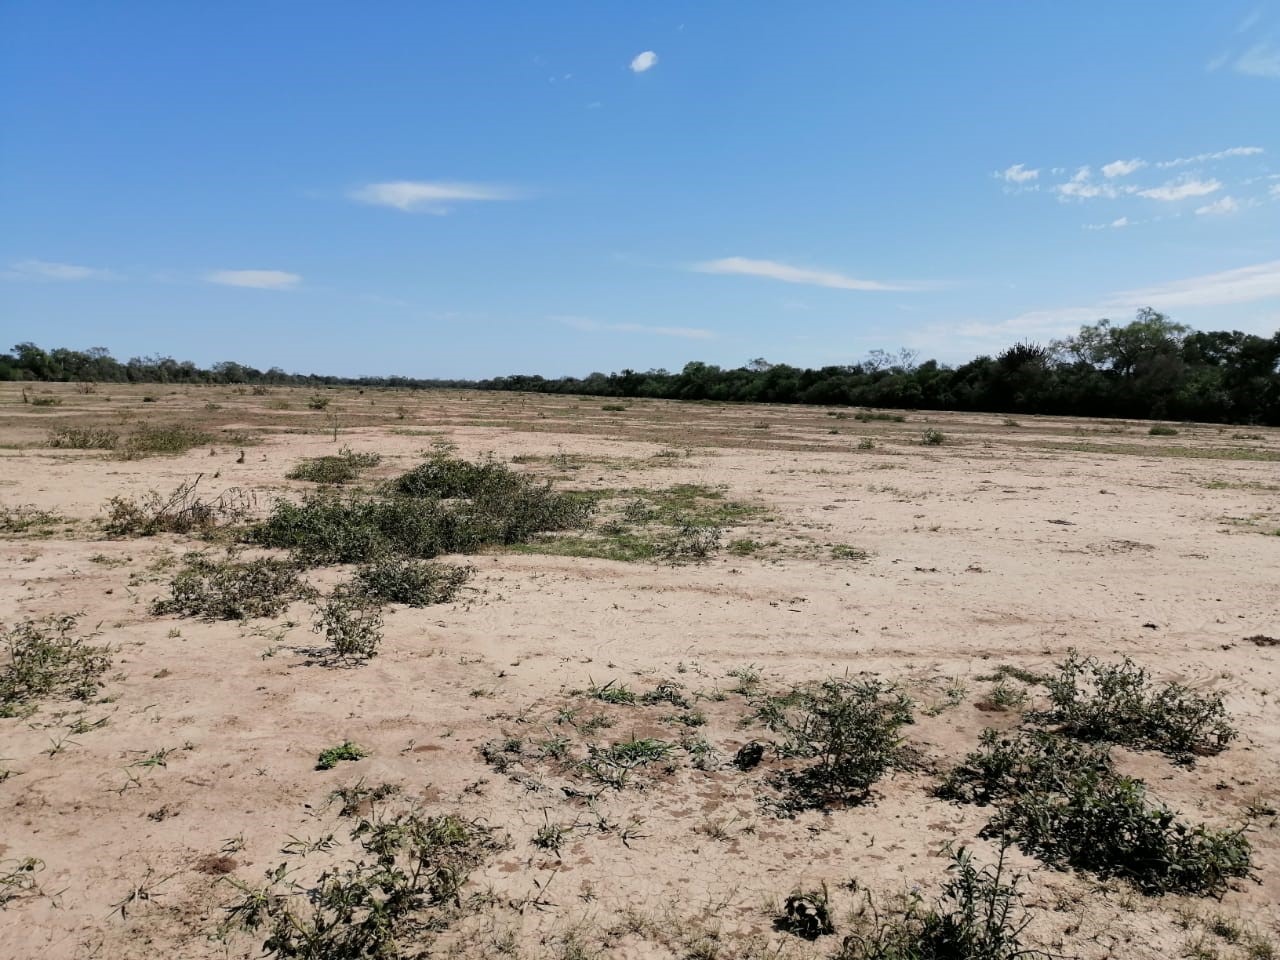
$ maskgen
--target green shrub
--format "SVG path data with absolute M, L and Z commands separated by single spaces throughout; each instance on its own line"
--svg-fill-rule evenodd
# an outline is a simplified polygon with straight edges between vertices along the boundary
M 31 504 L 19 505 L 0 505 L 0 534 L 19 534 L 50 527 L 67 522 L 67 519 L 51 511 L 44 510 Z
M 109 647 L 91 645 L 92 636 L 75 636 L 79 616 L 66 615 L 24 620 L 0 631 L 0 649 L 5 661 L 0 671 L 0 716 L 11 717 L 32 708 L 41 700 L 52 698 L 88 700 L 100 690 L 102 676 L 111 664 Z
M 679 523 L 675 530 L 657 544 L 657 555 L 672 565 L 706 562 L 720 547 L 722 540 L 722 530 L 718 527 L 711 527 L 686 521 Z
M 313 395 L 307 402 L 309 408 L 313 410 L 320 411 L 324 410 L 330 405 L 331 399 L 320 395 Z
M 187 554 L 185 566 L 171 582 L 169 597 L 157 599 L 151 608 L 156 615 L 174 614 L 211 620 L 236 620 L 274 616 L 280 613 L 294 600 L 307 595 L 311 592 L 301 580 L 296 563 L 272 558 L 260 558 L 247 561 L 216 560 L 204 554 Z
M 350 834 L 360 853 L 326 869 L 313 885 L 304 885 L 285 864 L 269 872 L 266 886 L 256 887 L 231 879 L 241 897 L 228 906 L 228 927 L 265 932 L 264 957 L 302 960 L 387 960 L 427 955 L 422 949 L 433 933 L 444 929 L 456 915 L 461 891 L 471 873 L 498 847 L 488 828 L 449 814 L 427 817 L 409 809 L 390 815 L 376 814 L 360 820 Z
M 381 460 L 381 455 L 374 453 L 358 453 L 344 447 L 338 454 L 303 460 L 287 474 L 287 478 L 323 484 L 341 484 L 357 479 L 362 470 L 376 466 Z
M 815 761 L 787 777 L 792 807 L 818 807 L 838 803 L 861 803 L 868 797 L 871 787 L 887 770 L 901 760 L 901 728 L 912 721 L 910 700 L 879 680 L 828 679 L 819 684 L 795 688 L 786 694 L 765 699 L 757 715 L 771 731 L 784 736 L 778 751 L 787 756 Z
M 56 429 L 49 434 L 48 445 L 54 448 L 81 449 L 95 449 L 114 450 L 119 442 L 119 435 L 114 431 L 103 428 L 90 427 L 76 428 L 69 427 Z
M 418 607 L 451 602 L 461 588 L 474 574 L 474 568 L 392 558 L 385 558 L 357 569 L 352 585 L 354 592 L 372 599 Z
M 913 894 L 904 910 L 885 917 L 874 911 L 864 911 L 862 928 L 846 938 L 832 960 L 1027 960 L 1036 956 L 1050 960 L 1052 954 L 1023 946 L 1022 937 L 1030 921 L 1018 886 L 1022 878 L 1016 874 L 1006 879 L 1004 847 L 995 866 L 978 867 L 966 847 L 953 852 L 948 879 L 935 903 L 927 907 L 919 894 Z
M 938 791 L 942 796 L 967 802 L 996 804 L 997 812 L 983 832 L 1016 840 L 1023 849 L 1051 864 L 1069 866 L 1105 877 L 1123 878 L 1145 893 L 1221 893 L 1230 878 L 1248 876 L 1252 851 L 1241 830 L 1219 830 L 1185 823 L 1166 807 L 1148 800 L 1143 782 L 1117 774 L 1105 748 L 1079 743 L 1041 730 L 1003 736 L 988 729 L 976 750 L 947 777 Z
M 51 395 L 37 395 L 32 397 L 30 402 L 32 406 L 43 407 L 58 406 L 62 404 L 62 398 Z
M 366 660 L 375 656 L 382 639 L 383 620 L 377 607 L 359 599 L 341 595 L 335 595 L 317 605 L 313 621 L 313 631 L 324 636 L 331 648 L 335 658 L 340 661 Z
M 1174 428 L 1162 425 L 1154 425 L 1148 430 L 1148 434 L 1152 436 L 1173 436 L 1178 435 L 1179 431 Z
M 940 430 L 933 428 L 927 428 L 922 433 L 922 443 L 925 445 L 941 445 L 945 443 L 947 439 L 945 434 Z
M 1052 708 L 1032 719 L 1057 724 L 1062 732 L 1084 740 L 1111 742 L 1137 748 L 1151 748 L 1183 761 L 1195 754 L 1220 753 L 1238 734 L 1228 722 L 1221 695 L 1202 696 L 1175 682 L 1159 687 L 1127 657 L 1120 665 L 1103 663 L 1093 658 L 1080 658 L 1073 650 L 1062 664 L 1058 664 L 1059 674 L 1045 680 Z
M 628 409 L 625 405 L 617 404 L 606 404 L 601 407 L 602 411 L 609 412 L 622 412 Z

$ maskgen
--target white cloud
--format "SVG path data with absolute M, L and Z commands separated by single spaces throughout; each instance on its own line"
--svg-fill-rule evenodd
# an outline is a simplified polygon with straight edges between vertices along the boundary
M 1238 72 L 1246 75 L 1270 78 L 1280 78 L 1280 45 L 1276 45 L 1269 42 L 1263 42 L 1255 45 L 1241 55 L 1234 64 L 1234 69 Z
M 1263 148 L 1254 146 L 1231 147 L 1221 151 L 1206 153 L 1159 162 L 1155 165 L 1159 168 L 1170 168 L 1236 157 L 1257 155 L 1265 152 Z
M 654 51 L 648 50 L 640 53 L 634 57 L 630 63 L 630 69 L 636 73 L 642 73 L 648 71 L 658 63 L 658 55 Z
M 566 316 L 553 318 L 566 325 L 583 332 L 615 332 L 640 334 L 702 340 L 714 339 L 715 335 L 712 331 L 700 328 L 665 326 L 653 326 L 629 323 L 602 323 L 589 318 Z
M 760 260 L 737 257 L 728 257 L 696 264 L 691 268 L 698 272 L 720 274 L 755 276 L 786 282 L 838 289 L 868 291 L 900 291 L 912 289 L 910 287 L 885 284 L 880 282 L 854 278 L 835 272 L 807 269 L 769 260 Z
M 1275 184 L 1277 185 L 1272 185 L 1269 189 L 1269 195 L 1273 198 L 1280 199 L 1280 184 Z
M 1027 169 L 1024 164 L 1018 163 L 994 175 L 1009 183 L 1016 184 L 1023 184 L 1037 179 L 1040 173 L 1039 169 Z
M 394 181 L 368 184 L 352 192 L 351 198 L 364 203 L 389 207 L 407 212 L 447 213 L 452 203 L 470 201 L 490 201 L 512 199 L 515 194 L 506 188 L 490 185 L 460 182 L 424 181 Z
M 1128 160 L 1118 160 L 1103 166 L 1101 170 L 1104 176 L 1109 179 L 1126 176 L 1146 166 L 1146 161 L 1135 158 Z
M 1193 179 L 1167 183 L 1159 187 L 1138 191 L 1138 195 L 1160 201 L 1171 202 L 1193 197 L 1203 196 L 1214 193 L 1222 188 L 1222 183 L 1214 178 L 1206 181 Z
M 100 279 L 109 279 L 115 275 L 109 270 L 35 259 L 29 259 L 12 263 L 6 275 L 15 279 L 50 281 L 76 281 Z
M 1112 199 L 1123 193 L 1132 192 L 1133 188 L 1126 187 L 1121 188 L 1108 183 L 1096 183 L 1092 181 L 1092 169 L 1087 165 L 1078 168 L 1069 181 L 1054 186 L 1053 189 L 1064 202 L 1071 199 L 1081 200 L 1102 197 Z
M 1240 205 L 1232 196 L 1227 195 L 1214 202 L 1197 208 L 1194 212 L 1199 215 L 1205 215 L 1226 214 L 1234 212 L 1238 210 Z
M 223 270 L 210 273 L 205 278 L 207 282 L 229 286 L 260 289 L 285 290 L 295 288 L 302 279 L 300 275 L 279 270 Z
M 1256 301 L 1280 296 L 1280 259 L 1269 262 L 1120 293 L 1108 298 L 1103 306 L 1150 306 L 1162 309 L 1201 306 L 1218 306 Z

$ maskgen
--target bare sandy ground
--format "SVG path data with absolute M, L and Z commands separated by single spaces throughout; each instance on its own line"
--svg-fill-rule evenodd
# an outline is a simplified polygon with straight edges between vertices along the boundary
M 1154 755 L 1117 750 L 1123 768 L 1144 778 L 1153 795 L 1198 823 L 1250 826 L 1257 876 L 1215 899 L 1149 896 L 1012 853 L 1027 882 L 1034 942 L 1071 956 L 1130 958 L 1261 955 L 1205 929 L 1220 917 L 1280 943 L 1280 717 L 1277 712 L 1280 650 L 1244 641 L 1280 631 L 1280 430 L 1179 424 L 1177 436 L 1148 436 L 1147 424 L 911 412 L 904 423 L 839 419 L 824 409 L 625 401 L 626 411 L 605 411 L 599 398 L 335 391 L 328 411 L 308 410 L 305 390 L 255 396 L 228 388 L 40 387 L 63 403 L 33 408 L 12 384 L 0 388 L 0 508 L 34 504 L 70 522 L 0 539 L 2 621 L 75 612 L 116 651 L 101 703 L 48 702 L 31 716 L 0 721 L 0 861 L 38 857 L 37 886 L 0 907 L 0 956 L 18 958 L 258 957 L 262 936 L 217 933 L 235 893 L 226 876 L 257 884 L 289 840 L 346 834 L 329 794 L 352 782 L 391 783 L 426 809 L 482 818 L 510 842 L 467 885 L 475 904 L 435 941 L 433 955 L 469 957 L 797 957 L 830 955 L 833 937 L 810 944 L 771 926 L 786 895 L 826 883 L 841 917 L 863 899 L 938 888 L 952 842 L 994 859 L 994 845 L 977 837 L 990 811 L 933 798 L 928 768 L 883 779 L 867 805 L 778 819 L 757 804 L 755 781 L 732 770 L 679 768 L 583 803 L 534 771 L 516 779 L 487 765 L 478 748 L 497 737 L 549 737 L 572 691 L 613 681 L 639 689 L 674 680 L 699 701 L 708 723 L 696 732 L 727 757 L 755 734 L 738 725 L 745 709 L 730 671 L 757 670 L 765 688 L 867 671 L 896 681 L 919 702 L 908 739 L 937 770 L 959 761 L 986 726 L 1013 727 L 1018 716 L 978 708 L 997 664 L 1046 669 L 1072 648 L 1113 661 L 1128 655 L 1164 679 L 1223 694 L 1241 737 L 1225 752 L 1183 768 Z M 201 473 L 204 489 L 250 488 L 263 503 L 307 486 L 283 477 L 299 459 L 350 447 L 384 455 L 371 480 L 407 469 L 443 440 L 470 458 L 489 453 L 577 489 L 708 485 L 766 510 L 725 535 L 757 542 L 756 552 L 679 566 L 503 551 L 467 559 L 478 571 L 460 602 L 422 609 L 389 608 L 381 654 L 360 668 L 326 669 L 295 650 L 314 643 L 305 602 L 274 621 L 213 622 L 152 616 L 149 604 L 166 590 L 173 560 L 199 545 L 176 536 L 108 541 L 99 525 L 107 498 L 168 489 Z M 176 421 L 243 434 L 176 456 L 123 461 L 103 452 L 48 449 L 54 426 Z M 681 737 L 652 709 L 597 706 L 615 719 L 608 737 Z M 317 752 L 349 738 L 368 749 L 368 758 L 317 772 Z M 559 853 L 530 842 L 550 822 L 568 827 Z M 919 442 L 926 426 L 946 432 L 942 447 Z M 320 570 L 312 581 L 331 585 L 343 571 Z M 163 750 L 163 765 L 138 765 Z

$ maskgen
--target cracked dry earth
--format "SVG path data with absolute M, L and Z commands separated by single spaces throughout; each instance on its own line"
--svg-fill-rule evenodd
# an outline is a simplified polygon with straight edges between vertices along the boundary
M 1159 679 L 1222 695 L 1239 737 L 1222 753 L 1179 766 L 1157 754 L 1115 749 L 1117 764 L 1192 822 L 1247 827 L 1255 876 L 1233 882 L 1221 898 L 1141 895 L 1123 883 L 1050 867 L 1013 847 L 1031 917 L 1027 943 L 1080 958 L 1261 957 L 1267 938 L 1280 942 L 1280 645 L 1280 523 L 1280 431 L 1180 424 L 1177 438 L 1147 436 L 1147 424 L 911 412 L 903 422 L 854 419 L 822 408 L 682 404 L 547 396 L 335 390 L 326 412 L 308 409 L 309 391 L 278 389 L 263 397 L 228 387 L 48 387 L 63 403 L 36 409 L 0 384 L 0 508 L 51 513 L 57 522 L 8 525 L 0 542 L 3 622 L 70 613 L 113 652 L 103 688 L 89 702 L 51 699 L 0 724 L 0 957 L 21 958 L 260 957 L 265 935 L 229 927 L 227 905 L 284 861 L 304 878 L 356 856 L 335 789 L 392 784 L 394 803 L 475 820 L 493 830 L 494 845 L 433 929 L 415 931 L 403 955 L 640 958 L 830 957 L 868 894 L 885 907 L 913 888 L 930 897 L 945 877 L 948 844 L 967 845 L 988 864 L 998 848 L 979 835 L 991 811 L 934 797 L 938 777 L 974 748 L 984 727 L 1015 728 L 1020 710 L 992 710 L 988 699 L 998 665 L 1048 671 L 1072 649 L 1113 662 L 1129 656 Z M 477 572 L 455 602 L 418 609 L 389 605 L 380 654 L 359 667 L 323 667 L 301 651 L 315 643 L 305 600 L 274 619 L 208 622 L 151 614 L 182 553 L 205 546 L 190 536 L 108 539 L 101 528 L 104 503 L 202 476 L 202 489 L 253 491 L 259 509 L 309 487 L 284 476 L 297 461 L 348 447 L 383 455 L 364 486 L 405 471 L 448 443 L 463 457 L 493 456 L 566 489 L 635 492 L 694 485 L 708 496 L 746 505 L 705 563 L 624 562 L 557 548 L 489 550 L 465 559 Z M 879 780 L 866 803 L 780 816 L 767 805 L 769 764 L 745 773 L 729 761 L 742 745 L 767 733 L 750 724 L 751 694 L 844 675 L 879 675 L 916 701 L 905 739 L 921 761 Z M 72 424 L 127 429 L 140 422 L 196 424 L 213 439 L 180 455 L 124 460 L 108 452 L 49 448 L 48 432 Z M 669 752 L 608 785 L 553 757 L 589 755 L 588 747 L 652 740 Z M 810 942 L 773 927 L 784 898 L 827 885 L 837 934 Z M 368 756 L 317 771 L 318 751 L 350 739 Z M 610 702 L 600 689 L 675 692 L 647 703 Z M 341 580 L 343 567 L 308 572 L 321 590 Z M 922 444 L 925 427 L 943 431 L 946 443 Z

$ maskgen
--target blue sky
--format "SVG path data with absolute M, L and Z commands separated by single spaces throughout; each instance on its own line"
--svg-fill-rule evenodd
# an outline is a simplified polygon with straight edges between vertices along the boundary
M 1280 4 L 1232 3 L 618 3 L 32 2 L 0 2 L 0 336 L 50 345 L 107 346 L 118 356 L 161 353 L 205 363 L 224 359 L 333 373 L 463 376 L 679 367 L 692 358 L 736 366 L 754 357 L 806 365 L 855 362 L 872 349 L 907 346 L 951 363 L 1028 338 L 1044 341 L 1103 316 L 1124 319 L 1147 303 L 1201 329 L 1280 329 Z

